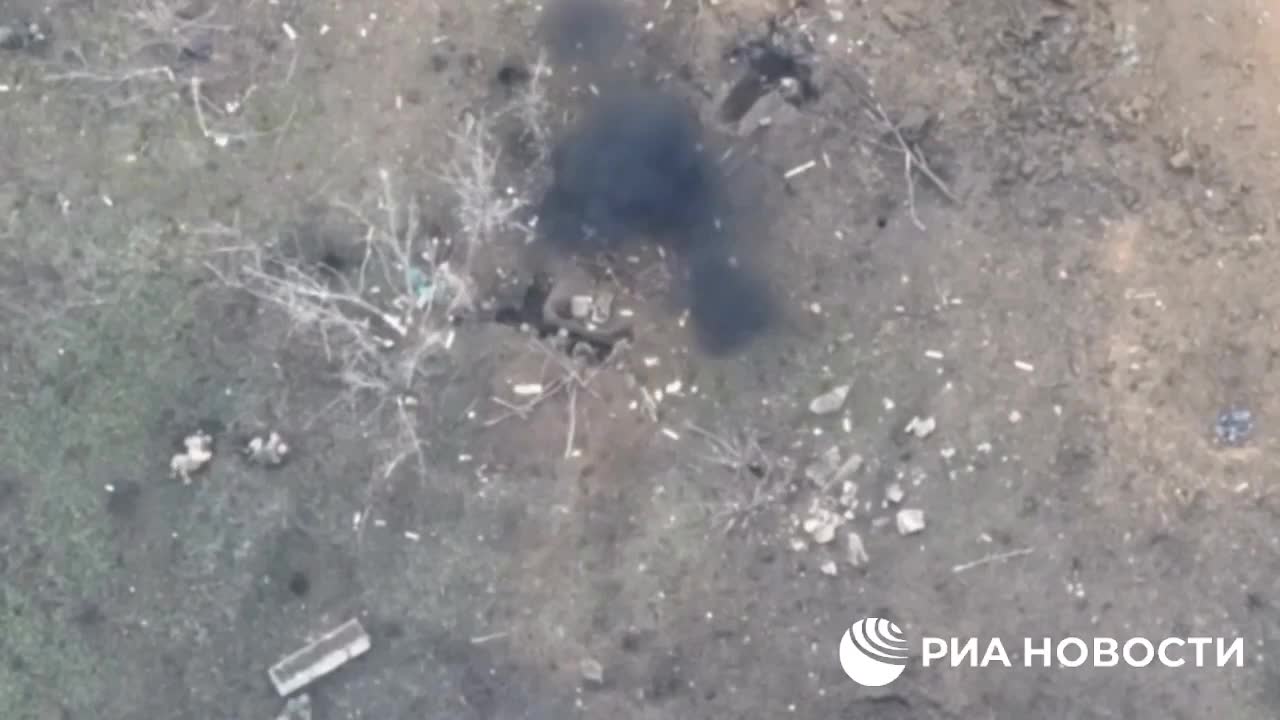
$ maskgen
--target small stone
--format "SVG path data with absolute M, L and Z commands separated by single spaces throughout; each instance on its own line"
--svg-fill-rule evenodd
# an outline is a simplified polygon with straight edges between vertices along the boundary
M 896 523 L 898 532 L 903 536 L 919 533 L 925 529 L 925 520 L 923 510 L 915 509 L 903 509 L 898 512 L 896 516 Z
M 927 437 L 934 432 L 937 424 L 935 418 L 931 417 L 925 418 L 913 417 L 904 429 L 905 432 L 913 434 L 918 438 L 923 439 Z
M 1170 168 L 1176 171 L 1186 171 L 1192 169 L 1193 165 L 1193 159 L 1191 153 L 1185 149 L 1181 149 L 1168 158 L 1168 163 Z
M 833 561 L 825 561 L 819 568 L 820 572 L 828 576 L 836 576 L 838 572 L 837 564 Z
M 896 483 L 891 483 L 886 490 L 886 499 L 891 503 L 896 505 L 902 502 L 905 497 L 905 492 L 900 484 Z
M 816 415 L 826 415 L 839 411 L 844 404 L 851 389 L 851 385 L 840 385 L 827 392 L 814 398 L 809 405 L 809 411 Z
M 869 561 L 869 557 L 867 553 L 861 536 L 855 532 L 850 532 L 847 536 L 847 556 L 850 563 L 856 567 L 860 567 L 864 565 Z
M 598 685 L 603 684 L 604 680 L 604 670 L 601 663 L 591 658 L 581 660 L 580 671 L 583 679 L 593 684 Z
M 803 526 L 805 532 L 809 534 L 815 543 L 821 545 L 830 543 L 834 539 L 836 531 L 845 521 L 843 517 L 824 508 L 816 508 L 811 516 L 804 521 Z
M 304 693 L 294 698 L 289 700 L 277 720 L 311 720 L 312 716 L 311 702 L 308 694 Z
M 572 296 L 570 303 L 570 312 L 573 319 L 581 321 L 586 320 L 591 316 L 594 303 L 592 296 L 582 295 Z

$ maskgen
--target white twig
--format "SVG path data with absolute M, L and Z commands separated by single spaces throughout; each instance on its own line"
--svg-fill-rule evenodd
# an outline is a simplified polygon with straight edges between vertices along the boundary
M 1024 548 L 1016 550 L 986 556 L 977 560 L 953 566 L 952 572 L 957 574 L 962 573 L 975 568 L 1028 555 L 1034 552 L 1034 548 Z

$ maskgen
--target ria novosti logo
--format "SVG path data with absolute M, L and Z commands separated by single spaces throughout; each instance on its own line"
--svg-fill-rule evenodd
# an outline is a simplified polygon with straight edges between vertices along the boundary
M 1080 667 L 1107 668 L 1119 667 L 1142 668 L 1154 665 L 1167 668 L 1244 667 L 1244 642 L 1242 638 L 1233 639 L 1205 637 L 1151 639 L 1138 637 L 1122 640 L 1108 637 L 1055 639 L 1050 637 L 1026 638 L 1011 646 L 1021 654 L 1011 653 L 1002 638 L 947 638 L 925 636 L 921 640 L 919 656 L 922 667 L 1076 668 Z M 869 687 L 882 687 L 898 679 L 909 664 L 909 644 L 900 628 L 888 619 L 867 618 L 857 622 L 844 633 L 839 645 L 839 660 L 846 674 L 858 684 Z
M 895 680 L 905 671 L 909 656 L 907 641 L 900 628 L 889 620 L 878 618 L 867 618 L 857 622 L 844 634 L 839 647 L 839 656 L 842 667 L 848 676 L 859 684 L 870 687 L 879 687 L 887 685 Z

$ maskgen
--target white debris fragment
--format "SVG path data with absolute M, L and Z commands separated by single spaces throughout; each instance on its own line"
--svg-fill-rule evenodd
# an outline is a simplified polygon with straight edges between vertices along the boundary
M 311 720 L 312 716 L 311 702 L 308 694 L 304 693 L 289 700 L 280 715 L 278 715 L 277 720 Z
M 924 354 L 926 358 L 937 360 L 941 360 L 944 358 L 944 354 L 940 351 L 934 350 L 926 350 Z
M 792 550 L 797 553 L 806 551 L 808 549 L 808 545 L 802 538 L 790 538 L 790 545 Z
M 851 510 L 856 507 L 858 500 L 857 495 L 859 487 L 856 483 L 849 481 L 844 481 L 841 490 L 841 494 L 838 501 L 841 506 Z
M 412 531 L 404 531 L 403 535 L 407 539 L 415 542 L 420 541 L 421 537 L 419 533 Z
M 882 401 L 882 404 L 885 411 L 892 411 L 896 406 L 895 402 L 890 398 L 885 397 Z
M 170 463 L 171 477 L 182 480 L 184 485 L 191 484 L 191 474 L 203 468 L 212 458 L 212 437 L 203 431 L 198 431 L 184 439 L 185 452 L 173 455 Z
M 803 528 L 811 537 L 815 543 L 821 545 L 830 543 L 834 539 L 836 531 L 845 521 L 844 517 L 824 508 L 815 508 L 809 518 L 804 521 Z
M 934 417 L 922 418 L 914 416 L 904 429 L 905 432 L 913 434 L 918 438 L 923 439 L 933 433 L 936 428 L 936 421 Z
M 543 394 L 543 385 L 540 383 L 524 383 L 516 384 L 512 389 L 513 393 L 519 396 L 535 396 Z
M 1034 366 L 1030 363 L 1023 361 L 1019 360 L 1014 362 L 1015 367 L 1020 370 L 1024 372 L 1034 372 Z
M 671 440 L 679 440 L 681 436 L 677 432 L 669 428 L 663 428 L 661 432 Z
M 809 411 L 816 415 L 824 415 L 836 412 L 843 406 L 851 389 L 851 385 L 840 385 L 823 394 L 816 397 L 809 403 Z
M 577 320 L 586 320 L 591 316 L 594 305 L 593 298 L 588 295 L 577 295 L 570 298 L 570 313 L 573 318 Z
M 1022 415 L 1019 411 L 1015 410 L 1010 412 L 1009 417 L 1009 423 L 1016 424 L 1020 422 L 1022 418 Z
M 790 179 L 803 173 L 806 172 L 816 166 L 816 161 L 811 160 L 794 167 L 784 173 L 784 179 Z
M 598 685 L 603 684 L 604 680 L 604 670 L 602 664 L 596 660 L 591 658 L 585 658 L 580 663 L 580 671 L 583 679 L 593 684 Z
M 660 362 L 659 358 L 654 356 L 648 356 L 643 359 L 643 363 L 646 368 L 653 368 L 658 366 Z
M 667 384 L 664 391 L 669 395 L 679 395 L 681 392 L 683 387 L 681 382 L 677 380 Z
M 902 502 L 905 497 L 905 492 L 900 484 L 896 483 L 891 483 L 886 490 L 886 499 L 891 503 L 896 505 Z
M 290 41 L 296 41 L 298 36 L 296 30 L 287 22 L 282 22 L 282 30 Z
M 352 619 L 283 659 L 269 669 L 268 674 L 280 697 L 289 696 L 323 676 L 328 674 L 349 661 L 366 653 L 371 645 L 370 638 L 357 619 Z
M 898 532 L 903 536 L 919 533 L 925 529 L 925 519 L 923 510 L 917 509 L 903 509 L 898 512 L 896 516 L 896 523 Z
M 855 567 L 859 567 L 865 564 L 870 560 L 861 537 L 857 532 L 849 532 L 847 536 L 847 554 L 849 562 Z
M 837 469 L 831 479 L 832 482 L 848 484 L 847 479 L 857 473 L 861 468 L 864 462 L 863 458 L 860 454 L 854 453 Z
M 836 576 L 838 572 L 837 564 L 833 561 L 828 560 L 820 565 L 819 569 L 822 574 L 829 576 Z
M 251 462 L 271 467 L 279 466 L 283 463 L 290 450 L 289 446 L 285 443 L 279 434 L 273 431 L 266 436 L 254 436 L 243 450 Z

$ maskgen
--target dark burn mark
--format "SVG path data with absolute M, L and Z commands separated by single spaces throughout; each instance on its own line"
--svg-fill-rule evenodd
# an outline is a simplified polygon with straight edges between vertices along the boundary
M 725 98 L 720 108 L 721 120 L 734 124 L 743 118 L 758 100 L 774 90 L 779 90 L 788 102 L 799 107 L 820 99 L 820 92 L 813 80 L 812 66 L 800 59 L 795 51 L 785 48 L 781 40 L 782 31 L 774 20 L 764 36 L 732 48 L 727 56 L 734 61 L 745 63 L 747 69 Z
M 503 88 L 512 89 L 526 83 L 531 79 L 531 73 L 526 67 L 519 63 L 509 62 L 502 65 L 498 70 L 496 74 L 496 80 Z
M 288 587 L 291 594 L 298 598 L 302 598 L 306 597 L 310 590 L 310 581 L 305 573 L 300 571 L 296 571 L 291 574 L 288 584 Z
M 555 61 L 565 63 L 604 63 L 619 46 L 625 35 L 623 18 L 615 8 L 597 0 L 559 0 L 546 9 L 540 29 Z
M 673 97 L 656 92 L 622 90 L 598 100 L 578 127 L 554 147 L 552 157 L 554 180 L 541 205 L 539 216 L 543 241 L 563 252 L 588 254 L 604 250 L 618 250 L 644 243 L 657 243 L 674 252 L 683 265 L 687 296 L 696 333 L 706 351 L 722 355 L 739 349 L 769 326 L 774 312 L 764 280 L 750 272 L 734 254 L 735 231 L 719 168 L 704 148 L 701 128 L 689 108 Z

